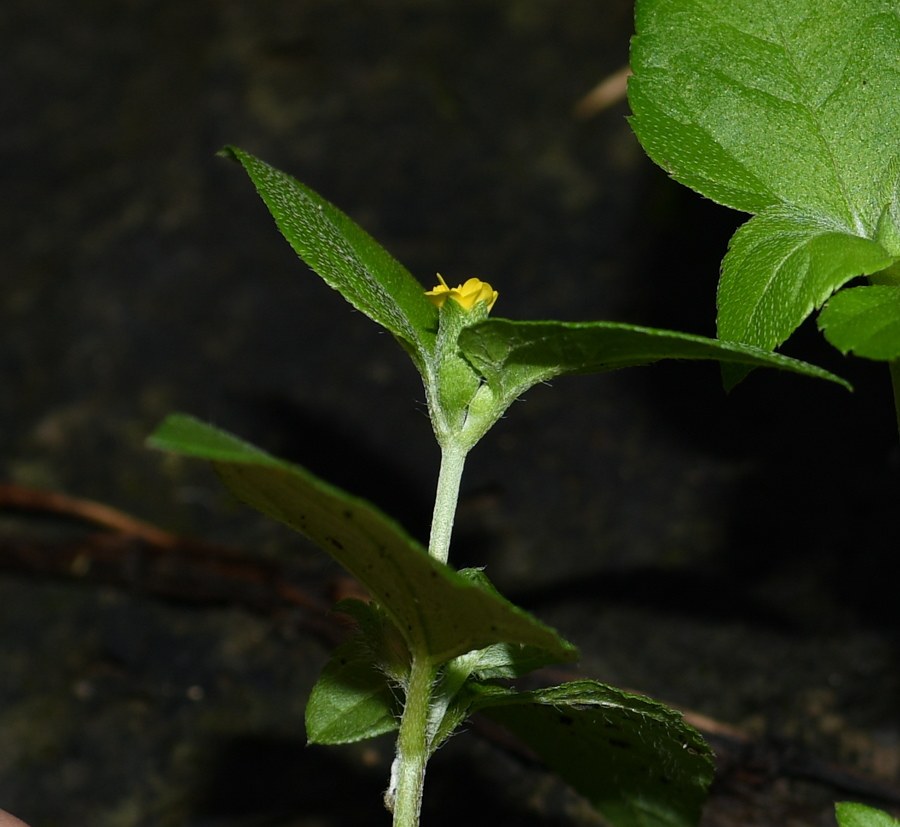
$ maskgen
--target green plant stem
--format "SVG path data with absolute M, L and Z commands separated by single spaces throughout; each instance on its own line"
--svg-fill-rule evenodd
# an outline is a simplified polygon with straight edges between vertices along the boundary
M 429 549 L 430 555 L 441 562 L 447 562 L 452 531 L 458 498 L 460 483 L 467 451 L 451 442 L 442 447 L 442 457 L 432 522 Z
M 900 360 L 894 360 L 889 363 L 894 395 L 895 408 L 898 422 L 898 433 L 900 433 Z
M 393 827 L 418 827 L 425 773 L 429 750 L 427 726 L 428 712 L 435 680 L 435 671 L 429 659 L 414 655 L 412 663 L 405 704 L 398 736 L 396 762 L 392 783 L 396 783 L 393 806 Z

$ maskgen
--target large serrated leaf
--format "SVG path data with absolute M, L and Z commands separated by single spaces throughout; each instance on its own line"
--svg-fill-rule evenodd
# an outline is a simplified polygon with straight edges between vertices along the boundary
M 770 349 L 782 343 L 811 312 L 849 279 L 889 267 L 900 255 L 897 182 L 900 153 L 900 18 L 891 0 L 638 0 L 631 56 L 634 73 L 628 92 L 633 111 L 632 126 L 650 156 L 676 179 L 722 204 L 759 215 L 739 231 L 724 262 L 719 299 L 719 337 Z M 748 367 L 722 366 L 729 386 L 748 372 Z
M 372 653 L 361 638 L 356 637 L 338 647 L 325 667 L 313 689 L 306 707 L 306 728 L 309 742 L 320 744 L 347 744 L 374 737 L 398 729 L 402 705 L 390 686 L 386 677 L 373 661 Z
M 678 180 L 688 178 L 701 193 L 735 208 L 755 212 L 779 203 L 813 215 L 827 216 L 850 232 L 872 236 L 893 184 L 883 175 L 900 151 L 898 83 L 900 79 L 900 20 L 893 0 L 650 0 L 637 0 L 631 58 L 634 73 L 629 92 L 637 135 L 652 134 L 645 146 L 652 157 Z M 735 201 L 696 185 L 700 180 L 724 182 L 743 194 Z M 656 129 L 656 118 L 671 119 L 671 129 Z M 687 149 L 682 145 L 689 136 L 695 139 Z
M 299 466 L 278 459 L 227 433 L 190 416 L 175 415 L 168 417 L 147 442 L 152 447 L 210 460 L 225 485 L 243 502 L 309 537 L 356 577 L 393 620 L 413 653 L 438 665 L 466 652 L 505 642 L 537 647 L 547 652 L 551 660 L 558 662 L 574 659 L 578 652 L 553 630 L 503 598 L 434 559 L 390 519 L 368 503 L 327 484 Z
M 564 374 L 600 372 L 647 364 L 663 359 L 713 360 L 737 363 L 754 367 L 775 367 L 837 382 L 849 387 L 843 380 L 820 368 L 750 346 L 681 333 L 608 322 L 571 323 L 554 321 L 538 322 L 523 322 L 500 319 L 491 319 L 463 330 L 459 340 L 461 350 L 505 401 L 510 401 L 536 383 Z
M 437 310 L 425 295 L 423 286 L 378 243 L 347 216 L 316 193 L 290 176 L 235 147 L 228 147 L 222 152 L 243 165 L 276 221 L 278 227 L 300 257 L 332 287 L 337 290 L 355 307 L 386 328 L 405 344 L 419 365 L 433 349 L 438 323 Z
M 873 285 L 845 289 L 833 296 L 817 319 L 818 326 L 829 342 L 845 354 L 852 351 L 855 355 L 877 360 L 891 361 L 900 359 L 900 287 L 881 285 Z
M 696 731 L 685 724 L 680 714 L 663 705 L 587 679 L 537 691 L 519 693 L 498 687 L 473 684 L 468 687 L 474 698 L 469 711 L 479 711 L 511 730 L 567 782 L 590 801 L 613 827 L 696 827 L 713 773 L 710 750 Z

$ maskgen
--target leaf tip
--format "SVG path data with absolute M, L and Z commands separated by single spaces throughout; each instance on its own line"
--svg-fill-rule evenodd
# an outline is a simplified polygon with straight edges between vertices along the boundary
M 220 157 L 237 162 L 240 162 L 239 154 L 239 150 L 232 145 L 226 145 L 216 153 L 218 157 Z

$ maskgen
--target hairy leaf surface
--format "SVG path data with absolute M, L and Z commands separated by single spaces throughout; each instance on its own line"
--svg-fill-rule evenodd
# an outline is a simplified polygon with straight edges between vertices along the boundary
M 614 827 L 695 827 L 713 775 L 711 752 L 697 732 L 683 722 L 681 714 L 650 699 L 634 696 L 594 681 L 584 680 L 546 689 L 520 693 L 504 688 L 471 684 L 472 707 L 511 730 L 569 784 L 588 799 Z
M 851 351 L 858 356 L 889 361 L 900 359 L 900 286 L 873 285 L 845 289 L 832 297 L 820 315 L 817 321 L 827 340 L 845 354 Z
M 334 289 L 339 291 L 352 305 L 386 328 L 405 344 L 419 364 L 433 348 L 438 322 L 437 310 L 424 294 L 424 288 L 409 272 L 366 232 L 341 211 L 299 181 L 235 147 L 228 147 L 222 152 L 243 165 L 273 216 L 280 230 L 300 257 Z
M 313 689 L 306 707 L 306 726 L 309 743 L 322 744 L 347 744 L 374 737 L 398 729 L 402 706 L 384 675 L 373 661 L 373 656 L 361 638 L 356 637 L 341 645 L 335 650 Z
M 429 556 L 426 550 L 374 506 L 320 480 L 301 467 L 276 458 L 226 432 L 186 415 L 170 415 L 149 439 L 149 446 L 210 460 L 223 483 L 244 503 L 306 535 L 354 575 L 388 614 L 414 653 L 439 664 L 469 651 L 504 642 L 537 647 L 547 652 L 549 661 L 573 660 L 578 651 L 550 628 L 478 582 L 470 580 Z
M 648 364 L 664 359 L 714 360 L 757 367 L 762 366 L 779 368 L 848 385 L 843 380 L 820 368 L 754 347 L 694 335 L 609 322 L 572 323 L 555 321 L 523 322 L 500 319 L 489 319 L 462 331 L 459 341 L 464 354 L 505 401 L 511 401 L 533 385 L 562 374 L 602 372 L 621 368 Z
M 883 270 L 900 257 L 900 233 L 897 184 L 900 167 L 900 17 L 892 0 L 638 0 L 631 57 L 634 74 L 629 87 L 633 128 L 650 156 L 676 179 L 719 203 L 758 215 L 738 232 L 724 261 L 719 296 L 718 337 L 770 349 L 781 344 L 811 312 L 851 278 Z M 727 385 L 739 380 L 749 368 L 723 366 Z

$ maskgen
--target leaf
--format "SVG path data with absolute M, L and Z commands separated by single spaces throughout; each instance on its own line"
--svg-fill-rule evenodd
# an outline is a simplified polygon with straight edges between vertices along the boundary
M 655 701 L 631 695 L 594 681 L 582 680 L 547 689 L 518 693 L 505 688 L 472 684 L 469 688 L 474 698 L 471 708 L 502 724 L 542 757 L 543 761 L 589 801 L 615 827 L 693 827 L 699 820 L 707 788 L 713 777 L 712 753 L 697 732 L 683 722 L 682 715 Z
M 360 638 L 364 641 L 369 657 L 383 674 L 395 685 L 404 685 L 408 682 L 411 665 L 411 656 L 407 645 L 402 635 L 383 609 L 374 602 L 369 603 L 353 598 L 344 598 L 333 607 L 331 611 L 347 614 L 355 620 L 358 626 Z
M 514 642 L 500 642 L 481 649 L 472 651 L 455 660 L 466 659 L 466 677 L 474 674 L 479 680 L 496 679 L 512 679 L 557 662 L 550 652 L 543 648 Z M 481 568 L 468 568 L 458 571 L 461 576 L 478 585 L 501 600 L 505 600 Z
M 844 802 L 836 804 L 836 815 L 840 827 L 900 827 L 900 822 L 883 811 L 857 803 Z
M 488 647 L 461 655 L 448 662 L 441 672 L 432 702 L 433 707 L 432 718 L 435 722 L 431 736 L 430 753 L 434 753 L 441 745 L 471 714 L 472 695 L 465 688 L 473 682 L 516 678 L 547 665 L 546 653 L 534 647 L 511 644 L 494 644 Z
M 545 650 L 555 662 L 574 659 L 578 650 L 530 614 L 429 556 L 427 551 L 372 505 L 326 483 L 299 466 L 282 461 L 229 434 L 189 416 L 175 415 L 168 417 L 147 442 L 150 446 L 210 460 L 225 485 L 246 504 L 306 535 L 347 569 L 382 607 L 400 631 L 411 651 L 438 665 L 468 651 L 503 642 L 534 646 Z
M 553 663 L 547 659 L 547 652 L 539 648 L 507 643 L 497 643 L 483 649 L 471 652 L 459 657 L 467 659 L 466 667 L 469 674 L 479 680 L 508 679 L 516 678 Z
M 322 672 L 312 692 L 306 708 L 306 726 L 309 743 L 322 744 L 347 744 L 374 737 L 398 729 L 402 707 L 391 688 L 386 677 L 373 662 L 373 655 L 362 638 L 358 636 L 339 646 Z
M 390 331 L 411 351 L 418 366 L 433 349 L 438 322 L 437 310 L 425 295 L 423 286 L 376 241 L 346 215 L 300 182 L 236 147 L 226 147 L 222 153 L 243 165 L 269 209 L 282 233 L 300 257 L 334 289 L 339 291 L 353 306 Z
M 744 342 L 769 350 L 784 342 L 814 309 L 820 307 L 833 291 L 858 275 L 869 275 L 885 268 L 893 261 L 877 242 L 839 232 L 818 220 L 811 219 L 776 208 L 753 218 L 738 230 L 731 242 L 723 263 L 718 292 L 718 336 L 724 340 Z M 722 366 L 727 388 L 733 386 L 750 370 L 747 366 Z
M 755 217 L 738 230 L 731 242 L 729 252 L 724 259 L 718 295 L 719 306 L 718 331 L 720 337 L 730 341 L 739 341 L 770 349 L 785 340 L 814 309 L 819 307 L 833 292 L 855 276 L 872 274 L 887 267 L 892 260 L 877 243 L 864 238 L 838 233 L 820 222 L 781 212 L 770 212 Z
M 629 87 L 634 129 L 655 161 L 701 193 L 734 208 L 756 213 L 776 204 L 791 205 L 799 212 L 828 217 L 851 233 L 872 237 L 883 209 L 893 196 L 894 180 L 884 177 L 900 150 L 896 125 L 900 116 L 900 69 L 895 58 L 900 50 L 900 25 L 893 0 L 714 0 L 639 0 L 635 8 L 636 32 L 631 49 L 632 78 Z M 722 195 L 720 181 L 727 183 L 736 196 Z
M 631 58 L 634 75 L 629 86 L 633 128 L 650 156 L 676 179 L 712 199 L 736 209 L 759 214 L 738 232 L 724 261 L 719 296 L 719 337 L 769 349 L 783 342 L 810 313 L 849 279 L 886 268 L 900 256 L 897 185 L 900 168 L 900 62 L 900 23 L 893 0 L 679 0 L 638 0 Z M 732 384 L 748 371 L 744 368 L 723 369 Z
M 820 368 L 754 347 L 682 333 L 608 322 L 572 323 L 554 321 L 540 322 L 521 322 L 502 319 L 490 319 L 463 331 L 459 341 L 464 353 L 507 404 L 534 384 L 562 374 L 599 372 L 647 364 L 666 358 L 716 360 L 756 366 L 776 367 L 837 382 L 849 388 L 845 381 Z
M 829 342 L 845 354 L 852 351 L 858 356 L 879 360 L 891 361 L 900 359 L 900 286 L 873 285 L 845 289 L 833 296 L 817 319 L 818 326 Z

